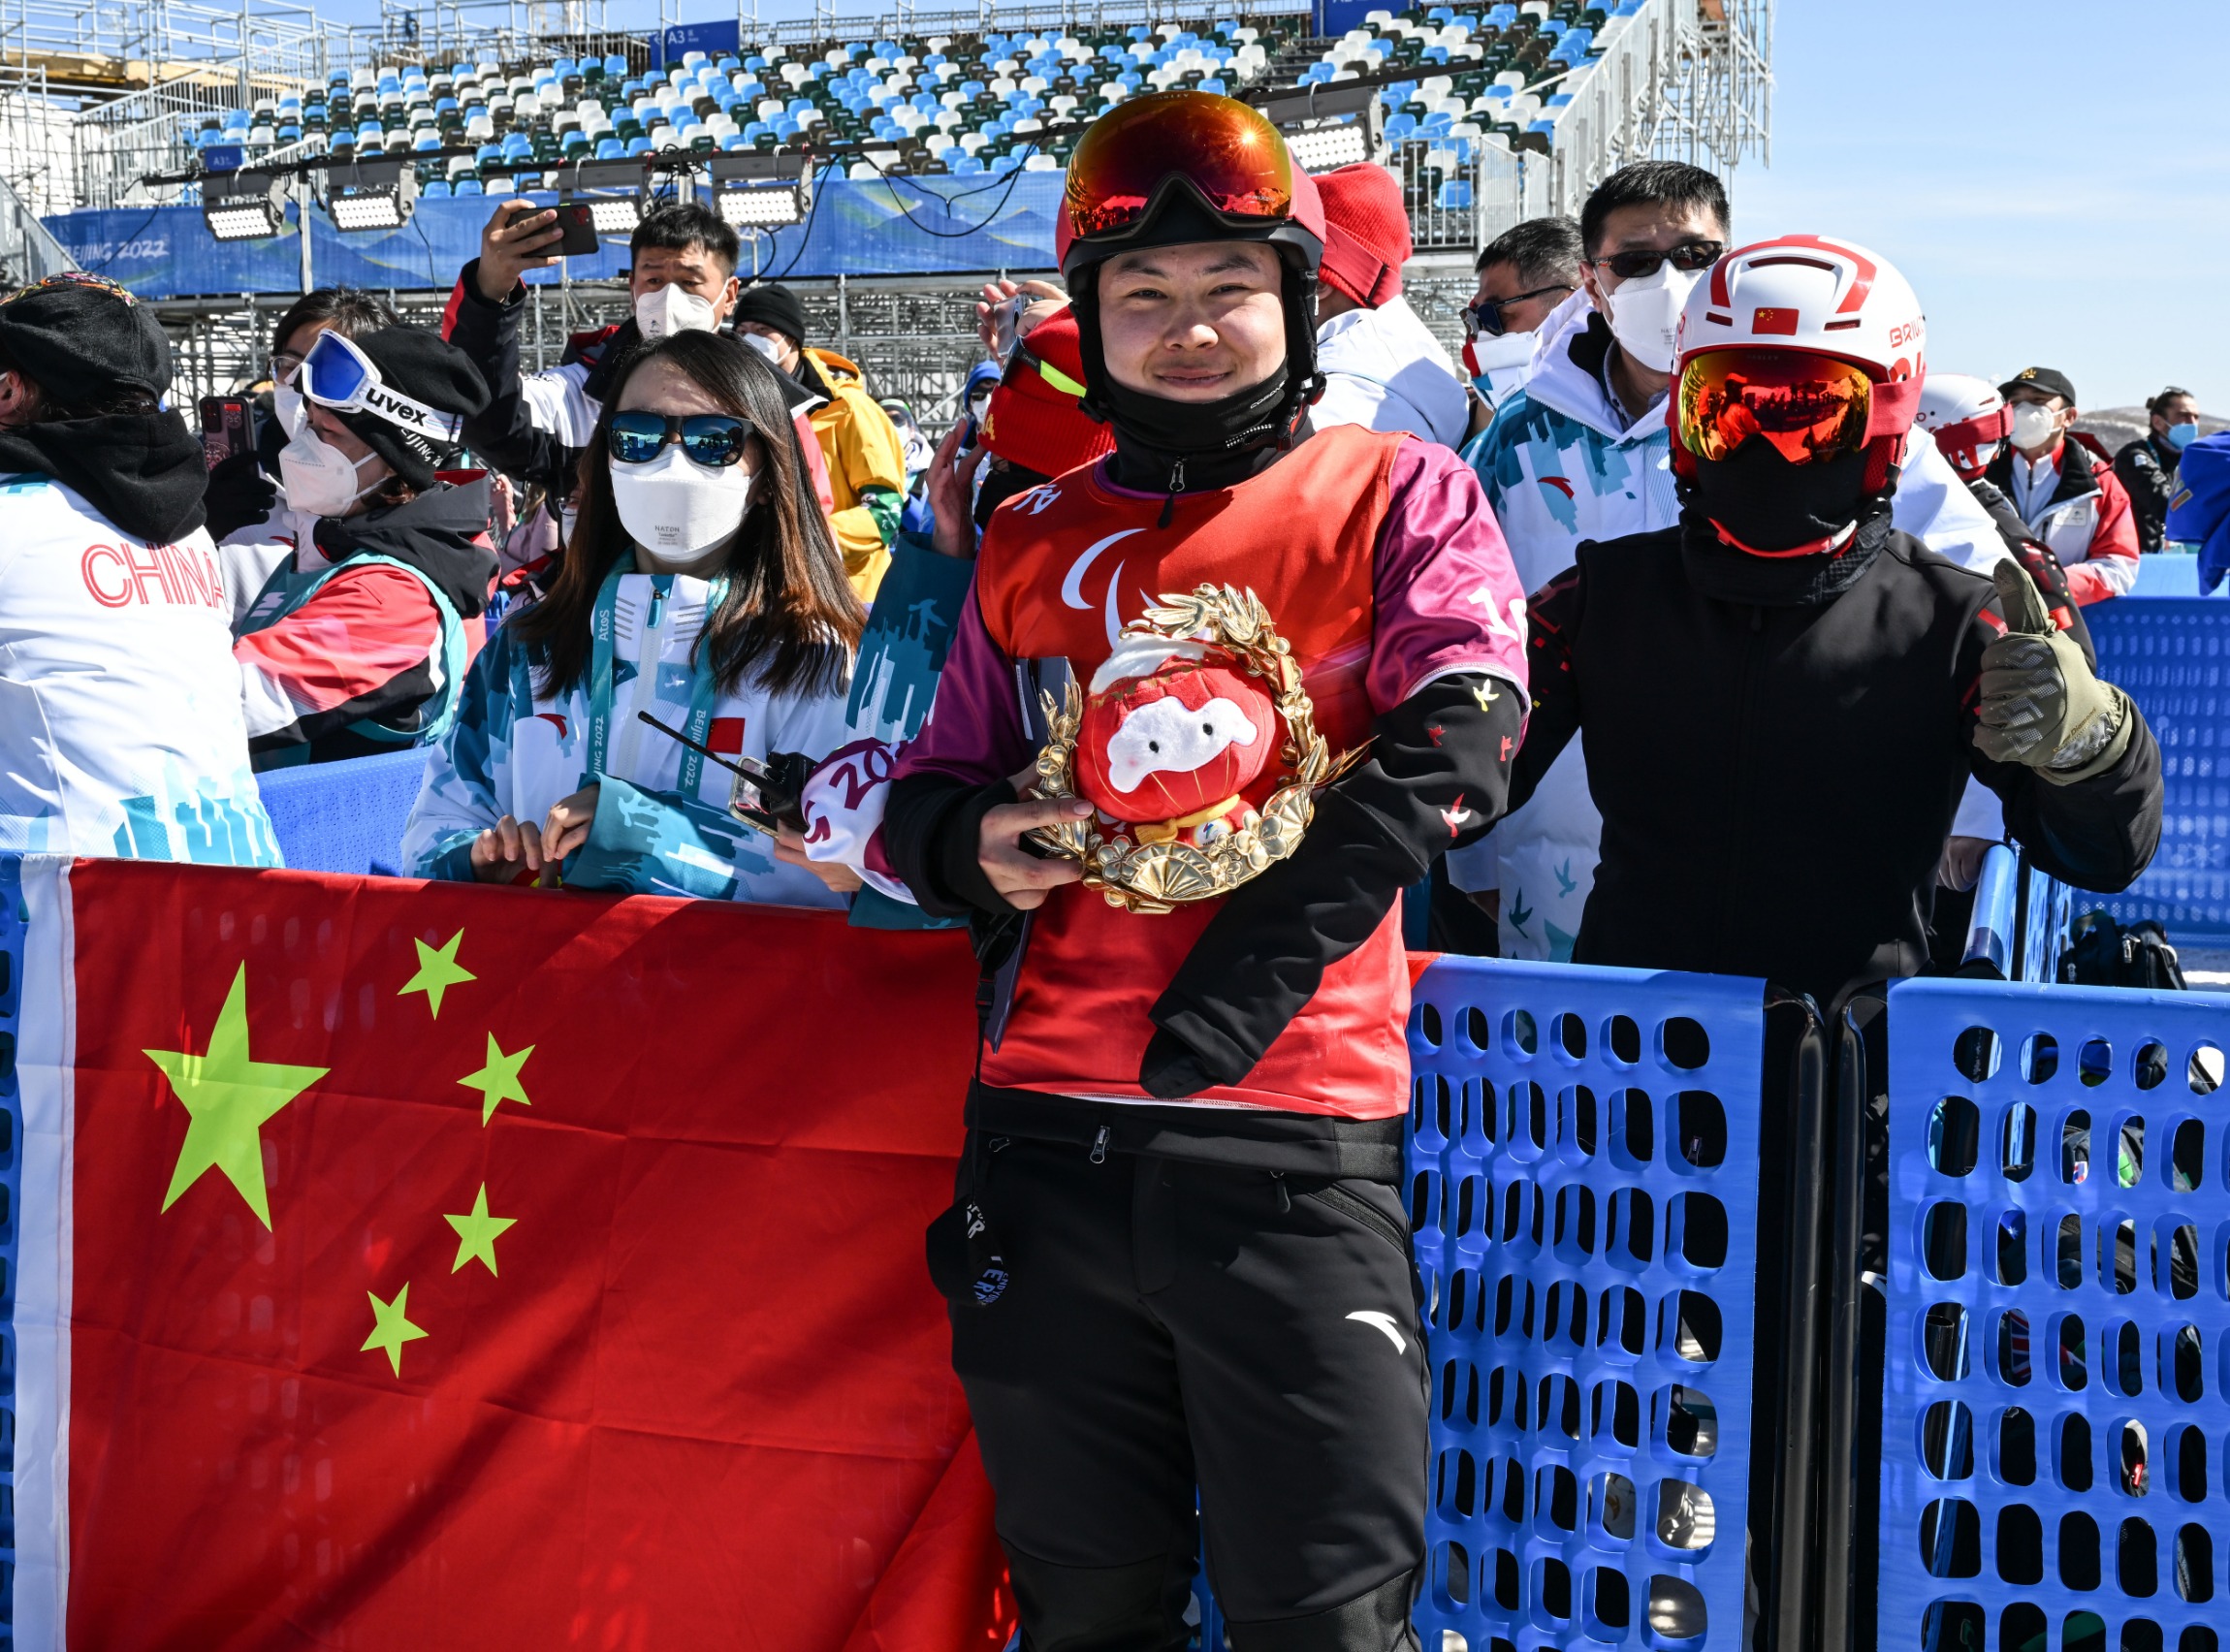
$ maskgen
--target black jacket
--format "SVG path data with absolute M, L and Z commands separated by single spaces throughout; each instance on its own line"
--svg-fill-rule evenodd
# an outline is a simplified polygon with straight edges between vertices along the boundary
M 2116 455 L 2112 467 L 2129 494 L 2139 532 L 2141 553 L 2160 552 L 2165 544 L 2164 526 L 2168 504 L 2175 491 L 2181 452 L 2150 435 L 2124 445 Z
M 574 493 L 582 449 L 563 442 L 557 433 L 537 427 L 523 390 L 518 333 L 520 317 L 527 302 L 524 286 L 502 302 L 491 302 L 480 293 L 476 259 L 465 266 L 460 277 L 447 340 L 469 357 L 488 384 L 492 397 L 482 413 L 465 422 L 464 432 L 471 451 L 480 459 L 527 485 L 542 488 L 553 501 L 563 501 Z M 596 403 L 621 360 L 634 348 L 640 337 L 631 319 L 617 328 L 569 339 L 563 364 L 587 363 L 590 374 L 584 391 Z
M 1884 524 L 1848 587 L 1815 605 L 1764 606 L 1710 594 L 1745 573 L 1717 559 L 1740 556 L 1681 526 L 1579 548 L 1577 564 L 1531 599 L 1529 663 L 1535 711 L 1513 776 L 1511 807 L 1521 805 L 1572 736 L 1584 726 L 1590 792 L 1603 816 L 1602 856 L 1575 951 L 1576 962 L 1758 975 L 1825 1002 L 1859 981 L 1914 973 L 1924 960 L 1935 868 L 1970 772 L 2004 799 L 2012 831 L 2045 871 L 2088 890 L 2119 891 L 2145 868 L 2158 842 L 2162 800 L 2158 747 L 2141 720 L 2123 758 L 2106 774 L 2062 787 L 2025 768 L 1989 763 L 1972 746 L 1981 651 L 2001 629 L 1991 584 Z

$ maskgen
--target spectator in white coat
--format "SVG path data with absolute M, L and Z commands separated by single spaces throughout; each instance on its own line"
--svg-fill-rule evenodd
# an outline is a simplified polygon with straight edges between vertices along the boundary
M 8 528 L 0 537 L 0 853 L 41 852 L 275 867 L 281 859 L 248 762 L 246 728 L 222 581 L 204 521 L 202 447 L 175 411 L 158 405 L 173 382 L 170 346 L 152 312 L 121 286 L 72 270 L 0 299 L 0 500 Z
M 1723 185 L 1710 173 L 1676 162 L 1647 162 L 1622 168 L 1597 186 L 1582 208 L 1583 286 L 1544 322 L 1532 374 L 1468 452 L 1506 536 L 1520 579 L 1530 593 L 1574 564 L 1577 545 L 1660 529 L 1677 521 L 1665 401 L 1672 381 L 1674 331 L 1686 296 L 1729 246 L 1730 216 Z M 1568 960 L 1593 875 L 1601 828 L 1576 741 L 1524 806 L 1512 811 L 1487 838 L 1447 858 L 1450 879 L 1497 916 L 1502 956 Z M 1924 433 L 1913 432 L 1892 502 L 1895 524 L 1956 562 L 1982 570 L 2007 554 L 1995 524 Z
M 1351 423 L 1381 431 L 1405 431 L 1453 447 L 1464 442 L 1469 415 L 1466 394 L 1451 358 L 1401 296 L 1401 268 L 1414 250 L 1399 182 L 1385 167 L 1364 163 L 1336 170 L 1316 179 L 1328 225 L 1317 311 L 1318 365 L 1326 378 L 1326 390 L 1309 412 L 1312 429 Z

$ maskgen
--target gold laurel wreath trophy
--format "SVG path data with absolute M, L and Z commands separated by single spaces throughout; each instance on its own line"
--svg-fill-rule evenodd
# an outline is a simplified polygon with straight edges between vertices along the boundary
M 1080 820 L 1034 829 L 1028 836 L 1044 850 L 1082 865 L 1084 886 L 1099 891 L 1110 905 L 1138 913 L 1164 913 L 1183 904 L 1225 895 L 1295 851 L 1313 816 L 1314 793 L 1360 756 L 1351 752 L 1335 762 L 1315 724 L 1312 700 L 1301 684 L 1301 672 L 1254 591 L 1203 585 L 1188 595 L 1163 594 L 1142 619 L 1125 627 L 1123 637 L 1203 643 L 1264 683 L 1285 725 L 1282 773 L 1258 820 L 1200 847 L 1181 841 L 1145 842 L 1129 822 L 1104 826 L 1097 813 Z M 1075 797 L 1074 750 L 1083 714 L 1082 694 L 1071 679 L 1062 707 L 1040 694 L 1051 735 L 1037 757 L 1031 796 L 1056 799 Z

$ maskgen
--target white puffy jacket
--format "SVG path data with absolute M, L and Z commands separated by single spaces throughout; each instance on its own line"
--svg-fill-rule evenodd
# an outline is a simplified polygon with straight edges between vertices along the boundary
M 1318 363 L 1327 381 L 1325 393 L 1309 410 L 1313 429 L 1350 423 L 1381 431 L 1405 431 L 1453 447 L 1461 446 L 1468 430 L 1469 409 L 1465 386 L 1450 357 L 1404 300 L 1398 296 L 1375 309 L 1354 309 L 1328 320 L 1317 330 Z

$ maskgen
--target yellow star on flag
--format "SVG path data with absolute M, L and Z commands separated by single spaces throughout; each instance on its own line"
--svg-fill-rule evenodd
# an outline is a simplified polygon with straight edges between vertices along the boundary
M 451 986 L 472 981 L 478 978 L 456 962 L 456 956 L 462 935 L 462 929 L 438 949 L 414 937 L 419 968 L 398 996 L 423 991 L 427 994 L 430 1014 L 437 1019 L 446 990 Z
M 204 1173 L 213 1168 L 229 1179 L 267 1229 L 271 1227 L 259 1128 L 331 1069 L 256 1062 L 251 1058 L 245 1001 L 245 962 L 239 967 L 212 1029 L 206 1053 L 143 1050 L 164 1074 L 191 1119 L 162 1208 L 167 1211 Z
M 492 1032 L 488 1035 L 486 1063 L 482 1068 L 459 1081 L 461 1086 L 481 1090 L 484 1099 L 484 1128 L 500 1102 L 513 1099 L 525 1107 L 531 1105 L 521 1082 L 520 1072 L 525 1061 L 535 1051 L 533 1044 L 507 1056 Z
M 383 1302 L 373 1293 L 367 1292 L 375 1318 L 375 1328 L 359 1351 L 382 1350 L 388 1355 L 394 1375 L 399 1377 L 401 1348 L 404 1344 L 427 1337 L 429 1333 L 406 1318 L 408 1286 L 406 1282 L 398 1290 L 392 1302 Z
M 486 1185 L 480 1185 L 471 1212 L 463 1214 L 445 1214 L 444 1219 L 460 1235 L 460 1244 L 452 1272 L 460 1271 L 469 1260 L 482 1260 L 492 1276 L 498 1274 L 494 1244 L 518 1219 L 494 1218 L 489 1211 Z

